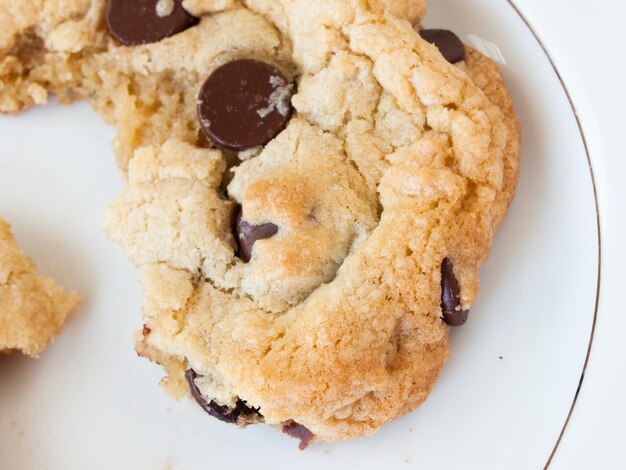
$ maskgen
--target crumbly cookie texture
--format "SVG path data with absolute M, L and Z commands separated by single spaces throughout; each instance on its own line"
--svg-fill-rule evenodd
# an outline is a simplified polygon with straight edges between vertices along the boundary
M 20 72 L 8 76 L 1 67 L 0 110 L 17 111 L 37 101 L 25 93 L 33 83 L 68 98 L 83 97 L 119 129 L 115 145 L 121 167 L 128 172 L 129 184 L 108 210 L 103 224 L 113 240 L 120 243 L 137 266 L 145 289 L 144 328 L 137 333 L 137 351 L 166 367 L 164 385 L 175 397 L 191 393 L 210 413 L 240 424 L 261 421 L 302 436 L 301 425 L 320 440 L 329 442 L 371 434 L 386 422 L 413 410 L 427 398 L 448 355 L 447 327 L 442 320 L 442 261 L 451 262 L 460 292 L 460 309 L 470 308 L 478 291 L 478 267 L 485 261 L 495 232 L 514 194 L 519 165 L 519 128 L 502 78 L 494 64 L 472 50 L 454 67 L 411 27 L 423 15 L 423 2 L 355 0 L 186 0 L 183 5 L 200 18 L 198 25 L 154 44 L 121 48 L 105 34 L 100 2 L 87 2 L 71 21 L 88 22 L 91 38 L 79 52 L 53 52 L 46 45 L 52 32 L 70 17 L 43 31 L 40 19 L 33 22 L 40 49 L 25 42 L 26 28 L 14 28 L 12 48 L 2 61 L 12 60 Z M 246 57 L 270 63 L 296 85 L 292 103 L 295 112 L 286 129 L 264 147 L 240 152 L 214 146 L 203 136 L 196 112 L 196 97 L 206 78 L 222 65 Z M 238 257 L 231 216 L 237 205 L 249 226 L 275 225 L 276 235 L 256 241 L 248 264 Z M 66 79 L 56 77 L 55 69 L 67 71 Z
M 27 255 L 20 250 L 8 224 L 0 219 L 0 352 L 20 351 L 24 354 L 33 357 L 38 357 L 61 330 L 66 319 L 79 304 L 79 296 L 75 293 L 67 293 L 51 278 L 38 275 L 36 267 Z
M 125 171 L 135 150 L 140 146 L 161 144 L 173 136 L 194 144 L 198 139 L 200 128 L 195 112 L 196 91 L 208 72 L 218 64 L 242 56 L 251 56 L 290 69 L 289 79 L 298 73 L 291 60 L 291 42 L 288 36 L 288 28 L 302 28 L 310 59 L 321 60 L 330 53 L 328 43 L 339 40 L 341 33 L 330 28 L 339 24 L 351 9 L 338 2 L 311 2 L 308 6 L 294 1 L 289 8 L 320 16 L 317 31 L 307 30 L 309 21 L 305 16 L 300 16 L 297 24 L 289 25 L 282 4 L 273 0 L 258 1 L 220 0 L 186 0 L 183 4 L 192 14 L 212 16 L 182 34 L 157 43 L 135 48 L 120 47 L 108 34 L 104 18 L 105 0 L 0 0 L 0 113 L 17 113 L 35 105 L 46 104 L 50 92 L 63 104 L 82 98 L 88 100 L 103 117 L 117 128 L 114 150 L 121 168 Z M 388 9 L 417 23 L 425 12 L 424 0 L 370 0 L 369 5 L 376 11 Z M 178 60 L 183 56 L 190 58 L 185 64 Z

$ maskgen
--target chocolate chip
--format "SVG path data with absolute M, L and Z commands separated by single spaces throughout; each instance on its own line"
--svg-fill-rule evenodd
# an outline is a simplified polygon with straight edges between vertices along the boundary
M 247 263 L 251 260 L 252 254 L 252 249 L 256 241 L 271 238 L 278 232 L 278 227 L 271 223 L 259 225 L 251 225 L 243 220 L 241 205 L 237 205 L 234 210 L 233 215 L 233 233 L 237 242 L 238 248 L 238 255 L 243 261 Z
M 249 407 L 245 401 L 238 399 L 234 408 L 219 405 L 212 400 L 207 402 L 203 396 L 194 381 L 198 377 L 196 372 L 192 368 L 185 372 L 185 377 L 188 383 L 190 391 L 196 401 L 207 413 L 221 421 L 231 424 L 239 424 L 239 425 L 262 421 L 263 417 L 259 412 L 260 409 Z
M 456 277 L 454 273 L 454 269 L 451 261 L 447 258 L 443 260 L 441 270 L 441 307 L 443 314 L 443 318 L 444 322 L 451 326 L 460 326 L 466 323 L 468 316 L 469 310 L 462 310 L 460 307 L 461 302 L 459 285 Z
M 198 19 L 190 15 L 182 6 L 182 0 L 108 0 L 106 7 L 106 22 L 111 36 L 123 45 L 131 46 L 156 42 L 181 32 L 197 24 Z
M 304 426 L 293 421 L 291 421 L 283 425 L 282 430 L 284 433 L 292 437 L 300 440 L 299 449 L 304 450 L 314 441 L 315 435 L 308 429 Z
M 282 73 L 273 66 L 257 60 L 242 59 L 227 63 L 214 71 L 204 84 L 198 97 L 198 115 L 204 133 L 215 143 L 232 149 L 243 150 L 265 145 L 286 127 L 292 113 L 291 99 L 292 87 Z
M 440 29 L 426 29 L 418 31 L 421 37 L 428 42 L 436 46 L 447 61 L 453 64 L 464 60 L 466 51 L 463 43 L 456 34 L 448 30 Z
M 144 337 L 149 335 L 151 333 L 151 329 L 146 325 L 144 323 L 142 333 Z

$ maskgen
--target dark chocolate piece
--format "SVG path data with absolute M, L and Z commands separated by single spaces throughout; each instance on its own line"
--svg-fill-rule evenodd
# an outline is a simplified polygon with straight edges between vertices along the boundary
M 265 145 L 286 127 L 292 115 L 291 97 L 292 87 L 282 73 L 272 65 L 254 59 L 242 59 L 227 63 L 214 71 L 204 84 L 198 97 L 198 113 L 200 124 L 206 136 L 218 145 L 237 150 L 243 150 Z
M 299 447 L 300 450 L 304 450 L 310 445 L 311 445 L 315 438 L 315 435 L 308 429 L 304 426 L 293 421 L 291 421 L 282 426 L 282 431 L 289 436 L 300 440 Z
M 106 6 L 106 22 L 111 36 L 123 45 L 130 46 L 156 42 L 181 32 L 197 24 L 199 20 L 188 13 L 182 6 L 182 0 L 108 0 Z
M 444 322 L 451 326 L 461 326 L 467 322 L 469 310 L 462 310 L 460 307 L 461 301 L 460 290 L 456 276 L 455 276 L 452 262 L 447 257 L 442 261 L 441 274 L 441 306 Z
M 271 223 L 259 225 L 252 225 L 243 220 L 241 205 L 236 205 L 233 216 L 233 233 L 238 246 L 238 256 L 246 263 L 251 260 L 253 247 L 256 241 L 271 238 L 278 232 L 278 227 Z
M 463 43 L 456 34 L 448 30 L 440 29 L 425 29 L 418 31 L 421 37 L 428 42 L 436 46 L 447 61 L 453 64 L 461 61 L 465 59 L 466 50 Z
M 185 372 L 185 377 L 188 383 L 190 391 L 196 401 L 207 413 L 221 421 L 232 424 L 247 424 L 255 420 L 262 421 L 263 418 L 259 411 L 261 409 L 249 407 L 245 401 L 238 399 L 234 408 L 219 405 L 212 400 L 207 402 L 203 396 L 194 381 L 198 377 L 196 372 L 192 368 Z M 240 418 L 245 419 L 244 423 L 240 423 Z

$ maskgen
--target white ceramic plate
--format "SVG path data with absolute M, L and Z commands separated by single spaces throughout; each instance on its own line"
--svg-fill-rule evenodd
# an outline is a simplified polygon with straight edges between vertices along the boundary
M 0 469 L 103 469 L 280 468 L 313 468 L 538 469 L 546 465 L 568 417 L 582 374 L 594 320 L 598 283 L 599 243 L 595 197 L 589 163 L 577 121 L 565 91 L 548 58 L 524 21 L 506 0 L 432 0 L 426 26 L 450 28 L 475 45 L 504 58 L 503 68 L 524 128 L 522 176 L 516 200 L 497 237 L 490 260 L 482 270 L 482 291 L 466 326 L 451 333 L 452 356 L 429 400 L 418 411 L 383 428 L 376 436 L 331 446 L 316 445 L 301 454 L 295 442 L 262 425 L 241 431 L 210 418 L 190 401 L 172 402 L 157 385 L 162 370 L 135 355 L 129 336 L 139 326 L 140 292 L 135 271 L 117 246 L 107 241 L 99 224 L 104 209 L 123 185 L 108 144 L 113 134 L 86 105 L 38 108 L 19 117 L 0 117 L 0 211 L 13 225 L 18 238 L 43 271 L 83 294 L 84 302 L 56 343 L 36 362 L 16 355 L 0 358 Z

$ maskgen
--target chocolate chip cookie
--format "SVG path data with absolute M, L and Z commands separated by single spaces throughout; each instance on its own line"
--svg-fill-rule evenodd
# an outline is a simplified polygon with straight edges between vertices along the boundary
M 301 448 L 316 440 L 331 442 L 371 434 L 388 421 L 412 411 L 427 398 L 448 355 L 447 329 L 465 323 L 478 290 L 478 273 L 515 191 L 519 161 L 519 127 L 497 66 L 445 30 L 414 30 L 424 12 L 422 1 L 304 0 L 237 0 L 138 1 L 133 9 L 116 1 L 66 1 L 61 13 L 46 6 L 21 11 L 22 2 L 0 0 L 10 7 L 0 23 L 14 26 L 0 36 L 1 110 L 12 112 L 45 100 L 49 90 L 64 100 L 85 98 L 118 130 L 115 148 L 121 168 L 127 172 L 128 185 L 106 213 L 104 227 L 140 269 L 145 292 L 144 326 L 136 335 L 138 353 L 166 367 L 165 387 L 174 396 L 191 395 L 209 415 L 239 425 L 265 422 L 301 440 Z
M 20 250 L 8 224 L 0 218 L 0 352 L 9 352 L 16 350 L 32 357 L 38 357 L 53 338 L 59 334 L 66 319 L 78 305 L 80 299 L 76 293 L 67 293 L 49 277 L 38 275 L 36 267 L 27 255 Z

